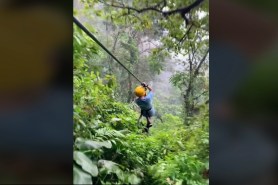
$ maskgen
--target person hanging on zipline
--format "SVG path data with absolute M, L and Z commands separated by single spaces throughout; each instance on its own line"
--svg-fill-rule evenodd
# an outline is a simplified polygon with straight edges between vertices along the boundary
M 146 128 L 145 126 L 144 131 L 148 133 L 150 127 L 152 127 L 151 119 L 154 115 L 155 117 L 155 110 L 153 107 L 152 102 L 154 94 L 152 88 L 147 85 L 147 84 L 143 82 L 141 85 L 142 86 L 137 86 L 134 91 L 134 92 L 137 97 L 135 101 L 136 104 L 140 107 L 141 111 L 140 118 L 139 116 L 138 123 L 142 117 L 142 116 L 146 117 L 147 123 Z M 149 91 L 148 95 L 146 92 L 148 88 Z

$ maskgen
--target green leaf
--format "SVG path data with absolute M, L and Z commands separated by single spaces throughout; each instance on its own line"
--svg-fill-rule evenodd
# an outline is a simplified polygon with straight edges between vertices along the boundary
M 184 180 L 178 180 L 175 185 L 182 185 L 183 181 Z
M 102 140 L 101 145 L 109 149 L 113 146 L 112 145 L 110 141 L 103 141 Z
M 92 181 L 91 175 L 85 172 L 81 169 L 74 165 L 73 170 L 73 184 L 93 184 Z
M 131 175 L 129 175 L 128 180 L 130 184 L 139 184 L 141 181 L 141 179 L 135 175 L 133 174 Z
M 82 126 L 86 127 L 86 125 L 84 121 L 80 119 L 78 120 L 81 125 L 82 123 Z
M 82 150 L 89 149 L 98 149 L 104 147 L 108 148 L 109 150 L 112 146 L 112 145 L 110 141 L 97 141 L 89 140 L 85 140 L 81 138 L 77 138 L 75 143 L 78 148 Z
M 106 169 L 108 172 L 109 173 L 118 173 L 120 169 L 118 166 L 118 164 L 113 162 L 114 161 L 103 160 L 99 160 L 98 163 L 99 166 Z
M 112 118 L 111 121 L 114 122 L 121 121 L 121 119 L 119 118 Z
M 178 145 L 183 149 L 185 149 L 185 147 L 181 141 L 177 141 Z
M 74 38 L 79 45 L 83 45 L 82 44 L 79 38 L 77 37 L 79 36 L 74 35 Z
M 83 152 L 75 151 L 74 152 L 74 159 L 78 165 L 79 164 L 82 168 L 83 170 L 91 174 L 91 175 L 96 177 L 98 174 L 98 169 L 96 165 L 94 164 L 93 163 L 90 158 L 87 157 Z

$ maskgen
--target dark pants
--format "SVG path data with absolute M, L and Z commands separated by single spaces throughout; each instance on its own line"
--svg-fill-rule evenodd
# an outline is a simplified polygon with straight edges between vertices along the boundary
M 147 121 L 147 125 L 145 126 L 148 128 L 152 126 L 150 126 L 151 124 L 150 120 L 151 116 L 149 113 L 149 112 L 151 109 L 148 110 L 141 110 L 141 114 L 139 119 L 142 119 L 140 118 L 144 115 L 146 117 Z

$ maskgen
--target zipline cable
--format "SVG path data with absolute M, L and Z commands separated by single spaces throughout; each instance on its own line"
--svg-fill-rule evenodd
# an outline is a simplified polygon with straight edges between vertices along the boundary
M 133 73 L 118 60 L 103 44 L 99 41 L 98 40 L 87 28 L 74 17 L 73 16 L 73 20 L 76 25 L 81 29 L 92 39 L 101 47 L 116 61 L 125 69 L 137 80 L 141 83 L 142 83 Z

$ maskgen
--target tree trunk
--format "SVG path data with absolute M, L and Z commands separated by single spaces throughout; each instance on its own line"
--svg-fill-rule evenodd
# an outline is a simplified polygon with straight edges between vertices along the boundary
M 133 95 L 132 90 L 132 83 L 131 76 L 132 75 L 128 74 L 128 94 L 127 103 L 130 103 L 132 100 Z
M 188 85 L 186 91 L 184 95 L 184 103 L 185 115 L 188 117 L 192 117 L 194 112 L 195 106 L 194 101 L 194 97 L 197 95 L 193 93 L 194 88 L 193 90 L 194 83 L 196 79 L 198 76 L 200 69 L 202 66 L 208 54 L 209 50 L 207 50 L 205 54 L 201 60 L 198 64 L 195 70 L 194 71 L 193 65 L 194 55 L 195 51 L 192 51 L 193 55 L 189 54 L 189 76 Z M 185 118 L 185 125 L 186 123 L 187 122 Z
M 130 74 L 128 74 L 128 92 L 127 101 L 129 104 L 132 100 L 133 94 L 132 83 L 132 79 Z M 132 50 L 134 49 L 129 47 L 128 49 L 130 57 L 130 62 L 129 69 L 131 69 L 131 65 L 132 67 L 135 62 L 136 58 L 136 54 L 134 50 Z M 131 45 L 132 45 L 132 39 L 134 39 L 130 36 L 129 35 L 128 44 Z
M 114 73 L 113 68 L 113 58 L 109 55 L 108 61 L 109 73 L 112 74 Z M 118 38 L 120 34 L 120 32 L 118 32 L 115 37 L 115 38 L 112 49 L 112 53 L 114 54 L 114 52 L 115 52 L 118 39 Z
M 190 101 L 190 97 L 192 93 L 193 81 L 193 65 L 191 56 L 189 54 L 189 77 L 188 86 L 185 93 L 184 97 L 185 109 L 187 118 L 188 117 L 192 115 L 191 112 L 192 112 L 191 109 L 192 105 L 191 107 L 192 102 Z

